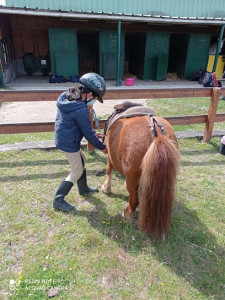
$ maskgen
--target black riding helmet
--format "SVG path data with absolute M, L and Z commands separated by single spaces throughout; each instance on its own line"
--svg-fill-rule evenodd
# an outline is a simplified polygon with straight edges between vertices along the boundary
M 95 73 L 85 73 L 80 79 L 80 83 L 85 87 L 80 89 L 85 91 L 85 88 L 90 89 L 90 90 L 93 94 L 93 96 L 97 96 L 99 101 L 99 102 L 103 103 L 103 101 L 102 97 L 104 96 L 106 89 L 106 87 L 104 79 L 99 75 Z

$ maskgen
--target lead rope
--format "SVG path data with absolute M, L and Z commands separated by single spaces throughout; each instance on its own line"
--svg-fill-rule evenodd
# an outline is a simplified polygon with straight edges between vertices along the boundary
M 96 114 L 94 108 L 92 108 L 90 109 L 90 113 L 91 113 L 96 126 L 99 132 L 100 132 L 99 119 L 98 119 Z

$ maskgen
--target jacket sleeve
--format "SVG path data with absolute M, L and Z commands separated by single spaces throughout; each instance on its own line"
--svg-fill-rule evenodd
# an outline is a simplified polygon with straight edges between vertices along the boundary
M 96 137 L 95 132 L 92 128 L 88 110 L 85 106 L 84 108 L 80 109 L 76 116 L 77 125 L 78 125 L 80 129 L 87 141 L 91 144 L 96 148 L 100 150 L 104 150 L 106 146 L 104 143 L 103 143 Z

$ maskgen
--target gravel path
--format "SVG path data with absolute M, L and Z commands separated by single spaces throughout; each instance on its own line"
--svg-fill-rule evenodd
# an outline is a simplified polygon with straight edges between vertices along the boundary
M 56 112 L 56 104 L 52 101 L 48 101 L 44 102 L 40 101 L 41 102 L 20 102 L 4 103 L 0 108 L 0 124 L 15 123 L 21 123 L 42 122 L 52 122 L 55 120 Z M 102 104 L 98 102 L 94 103 L 94 108 L 98 117 L 107 115 L 112 113 L 114 105 L 120 101 L 114 100 L 107 100 Z M 145 105 L 146 101 L 145 99 L 139 99 L 134 101 Z

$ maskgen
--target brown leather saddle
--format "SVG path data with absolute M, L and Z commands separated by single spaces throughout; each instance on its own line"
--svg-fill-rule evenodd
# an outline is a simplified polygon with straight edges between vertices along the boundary
M 103 143 L 105 138 L 105 137 L 113 124 L 117 121 L 122 118 L 129 118 L 137 116 L 146 116 L 146 115 L 150 116 L 154 116 L 156 114 L 155 113 L 154 109 L 147 107 L 143 106 L 142 104 L 130 102 L 131 101 L 122 101 L 115 105 L 114 108 L 115 109 L 111 115 L 106 121 L 104 131 Z

